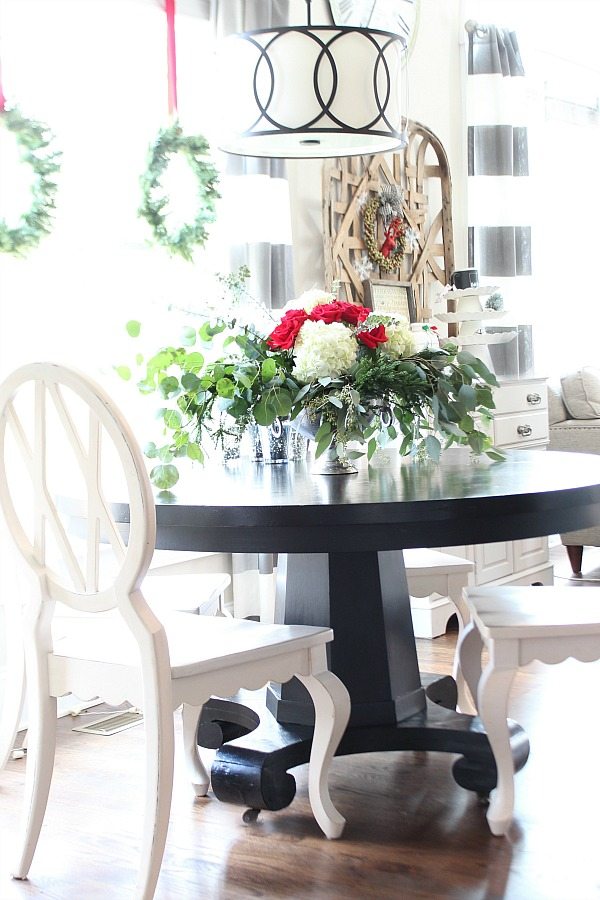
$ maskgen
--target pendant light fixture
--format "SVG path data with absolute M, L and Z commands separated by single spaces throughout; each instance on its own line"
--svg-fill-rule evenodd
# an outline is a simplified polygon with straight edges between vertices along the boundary
M 311 0 L 306 0 L 308 25 L 261 29 L 230 36 L 223 41 L 221 85 L 227 94 L 223 108 L 226 121 L 219 147 L 226 152 L 247 156 L 282 158 L 316 158 L 359 155 L 393 151 L 406 146 L 407 100 L 406 69 L 406 40 L 400 35 L 384 31 L 349 26 L 311 25 Z

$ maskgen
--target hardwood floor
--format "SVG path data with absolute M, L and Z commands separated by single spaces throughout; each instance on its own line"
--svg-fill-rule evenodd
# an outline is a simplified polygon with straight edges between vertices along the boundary
M 335 759 L 331 789 L 349 824 L 341 841 L 328 842 L 320 833 L 307 802 L 305 766 L 293 771 L 299 788 L 291 807 L 276 813 L 262 812 L 256 824 L 245 826 L 241 819 L 242 808 L 223 804 L 212 798 L 193 800 L 183 772 L 177 771 L 171 824 L 156 900 L 279 898 L 325 898 L 329 900 L 431 898 L 470 900 L 589 900 L 600 897 L 600 864 L 597 811 L 600 804 L 600 714 L 597 701 L 600 690 L 600 665 L 569 662 L 551 668 L 536 663 L 516 677 L 509 714 L 524 726 L 531 742 L 531 757 L 516 779 L 515 821 L 507 838 L 493 838 L 486 825 L 485 810 L 474 795 L 458 787 L 451 777 L 452 756 L 433 753 L 378 753 Z M 11 850 L 17 829 L 24 776 L 24 761 L 12 761 L 0 776 L 0 900 L 35 897 L 57 900 L 132 899 L 138 855 L 142 789 L 143 725 L 110 737 L 74 733 L 71 718 L 59 721 L 57 760 L 49 807 L 28 882 L 14 882 L 8 878 Z M 450 672 L 455 632 L 438 639 L 418 641 L 423 671 Z

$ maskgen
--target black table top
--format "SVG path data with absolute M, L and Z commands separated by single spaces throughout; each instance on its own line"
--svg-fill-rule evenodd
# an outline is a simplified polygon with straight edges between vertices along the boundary
M 492 463 L 483 458 L 475 463 L 462 449 L 445 452 L 439 464 L 393 462 L 383 469 L 362 464 L 357 475 L 332 476 L 312 474 L 310 462 L 266 465 L 245 460 L 196 469 L 176 486 L 176 493 L 157 496 L 158 547 L 237 552 L 350 552 L 493 542 L 559 533 L 600 523 L 600 456 L 548 451 L 511 451 L 504 462 Z M 124 505 L 119 515 L 126 522 L 127 509 Z

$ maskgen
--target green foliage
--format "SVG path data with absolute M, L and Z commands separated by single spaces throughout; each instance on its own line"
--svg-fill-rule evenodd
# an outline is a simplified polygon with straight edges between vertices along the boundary
M 346 455 L 345 447 L 351 440 L 365 445 L 368 459 L 381 447 L 401 436 L 400 455 L 415 453 L 427 458 L 438 460 L 441 450 L 454 444 L 469 446 L 474 454 L 485 453 L 493 459 L 503 458 L 493 447 L 489 435 L 482 429 L 489 420 L 494 406 L 492 388 L 497 385 L 496 378 L 479 359 L 449 343 L 442 349 L 424 350 L 413 356 L 394 359 L 376 350 L 363 350 L 353 371 L 338 379 L 324 378 L 303 387 L 294 401 L 291 413 L 293 419 L 305 408 L 311 421 L 321 424 L 315 438 L 317 457 L 333 446 L 341 457 Z
M 163 403 L 157 412 L 166 440 L 164 445 L 148 444 L 144 451 L 147 457 L 160 460 L 161 464 L 151 470 L 149 477 L 159 489 L 168 489 L 177 482 L 179 476 L 174 460 L 184 457 L 203 463 L 207 442 L 217 446 L 227 434 L 252 422 L 262 425 L 270 425 L 279 417 L 285 417 L 290 414 L 299 386 L 291 377 L 291 363 L 281 354 L 270 351 L 264 340 L 247 327 L 232 335 L 229 354 L 215 361 L 206 361 L 203 354 L 187 345 L 163 347 L 146 361 L 137 388 L 143 395 L 157 394 Z M 195 332 L 192 347 L 198 339 L 204 344 L 225 329 L 225 323 L 204 324 Z M 115 371 L 127 381 L 132 377 L 128 366 L 117 366 Z M 127 332 L 136 338 L 140 332 L 128 323 Z M 194 328 L 185 332 L 190 343 Z
M 173 254 L 177 254 L 188 261 L 193 261 L 193 250 L 204 245 L 208 237 L 207 226 L 215 220 L 215 202 L 219 195 L 216 186 L 218 175 L 216 168 L 207 158 L 209 146 L 203 135 L 185 136 L 179 123 L 175 122 L 168 127 L 160 130 L 156 139 L 149 149 L 147 168 L 141 179 L 142 202 L 137 214 L 148 222 L 155 241 Z M 197 180 L 197 212 L 193 222 L 184 224 L 174 232 L 169 232 L 166 223 L 166 216 L 169 200 L 162 190 L 161 180 L 172 156 L 179 153 L 183 154 Z
M 49 150 L 53 136 L 44 124 L 24 117 L 17 108 L 0 110 L 0 124 L 13 134 L 18 146 L 21 160 L 30 166 L 34 176 L 31 186 L 32 203 L 29 209 L 21 215 L 18 225 L 14 228 L 9 228 L 5 220 L 0 218 L 0 252 L 7 252 L 18 256 L 37 246 L 44 235 L 49 233 L 52 225 L 57 187 L 54 177 L 60 170 L 60 151 Z
M 362 348 L 353 370 L 339 378 L 324 377 L 303 386 L 293 376 L 294 359 L 290 350 L 273 350 L 252 327 L 218 321 L 184 329 L 180 346 L 164 346 L 145 361 L 137 354 L 143 371 L 136 385 L 142 394 L 159 396 L 157 415 L 166 441 L 161 445 L 147 444 L 145 454 L 157 462 L 149 475 L 154 484 L 165 491 L 178 481 L 177 459 L 185 458 L 202 462 L 211 444 L 217 447 L 224 437 L 252 423 L 269 426 L 278 418 L 302 419 L 313 423 L 317 457 L 332 447 L 341 458 L 372 457 L 378 448 L 399 437 L 401 455 L 414 453 L 437 461 L 443 448 L 456 444 L 468 446 L 474 454 L 486 453 L 492 460 L 504 458 L 493 447 L 484 427 L 494 407 L 493 392 L 497 380 L 480 359 L 448 342 L 443 349 L 429 349 L 405 358 L 395 359 L 376 349 Z M 212 340 L 226 331 L 225 353 L 217 359 L 207 358 L 197 347 L 210 348 Z M 140 335 L 139 323 L 129 322 L 126 329 L 134 339 Z M 132 377 L 128 366 L 120 366 L 115 369 L 126 381 Z M 346 451 L 349 442 L 356 442 L 366 449 Z

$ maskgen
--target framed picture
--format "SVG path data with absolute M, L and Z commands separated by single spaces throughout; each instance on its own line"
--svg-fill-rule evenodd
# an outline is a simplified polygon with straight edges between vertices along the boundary
M 400 314 L 406 317 L 410 323 L 416 322 L 416 307 L 412 285 L 396 281 L 374 280 L 367 280 L 363 282 L 364 294 L 364 305 L 376 313 L 383 315 L 389 315 Z

